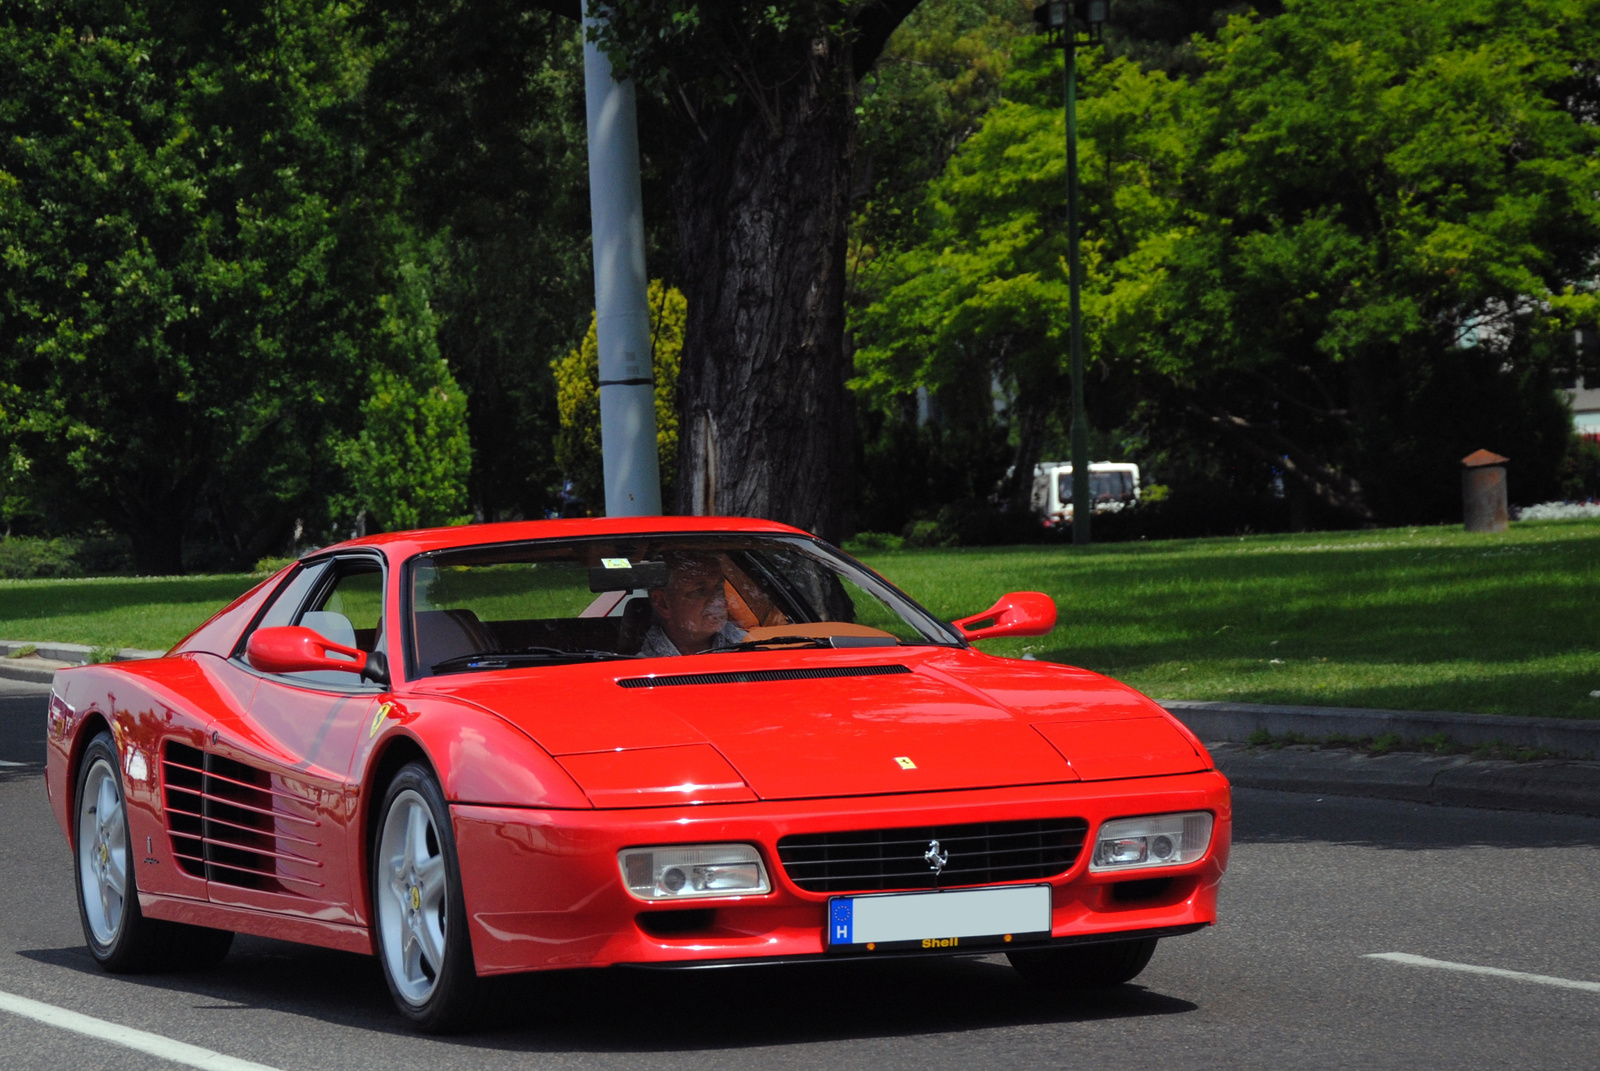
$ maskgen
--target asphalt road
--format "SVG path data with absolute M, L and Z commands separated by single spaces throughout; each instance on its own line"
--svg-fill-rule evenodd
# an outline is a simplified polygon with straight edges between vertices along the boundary
M 101 974 L 83 952 L 65 843 L 46 811 L 41 777 L 43 699 L 0 691 L 0 760 L 34 765 L 0 767 L 0 904 L 0 994 L 19 995 L 280 1069 L 629 1068 L 1097 1068 L 1596 1068 L 1600 1063 L 1600 892 L 1600 820 L 1240 790 L 1236 844 L 1217 928 L 1163 943 L 1137 983 L 1102 996 L 1061 996 L 1030 989 L 1001 960 L 961 959 L 689 973 L 601 972 L 572 976 L 527 991 L 514 1024 L 479 1036 L 441 1040 L 412 1036 L 399 1024 L 373 960 L 257 939 L 241 939 L 222 968 L 190 975 L 118 979 Z M 175 1068 L 179 1065 L 0 1011 L 0 1068 Z M 1589 990 L 1373 959 L 1372 953 L 1399 953 L 1590 983 Z

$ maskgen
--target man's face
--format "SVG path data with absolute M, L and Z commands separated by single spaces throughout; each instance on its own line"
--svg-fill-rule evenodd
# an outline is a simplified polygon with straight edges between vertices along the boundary
M 675 643 L 680 638 L 700 644 L 708 640 L 728 623 L 728 610 L 723 577 L 720 571 L 709 566 L 675 569 L 666 587 L 651 593 L 652 604 Z

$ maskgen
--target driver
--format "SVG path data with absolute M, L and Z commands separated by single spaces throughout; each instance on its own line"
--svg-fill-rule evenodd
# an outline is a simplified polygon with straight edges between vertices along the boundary
M 668 585 L 648 593 L 655 618 L 644 638 L 639 654 L 644 657 L 661 657 L 694 654 L 740 643 L 747 633 L 730 621 L 722 568 L 714 555 L 702 553 L 668 553 L 663 556 L 669 568 Z

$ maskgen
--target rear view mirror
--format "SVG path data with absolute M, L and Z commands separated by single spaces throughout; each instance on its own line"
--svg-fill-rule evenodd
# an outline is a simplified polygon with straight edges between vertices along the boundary
M 957 620 L 952 623 L 968 641 L 1006 636 L 1036 636 L 1048 634 L 1057 623 L 1057 609 L 1052 599 L 1046 594 L 1035 592 L 1014 592 L 1004 596 L 989 609 L 979 614 Z
M 369 653 L 331 641 L 312 629 L 301 626 L 282 626 L 259 629 L 251 635 L 246 648 L 246 658 L 253 668 L 265 673 L 298 673 L 329 670 L 347 672 L 381 683 L 387 683 L 387 662 L 379 652 Z
M 589 568 L 589 584 L 591 592 L 596 593 L 642 589 L 652 590 L 666 587 L 668 580 L 668 565 L 663 561 L 643 561 L 627 565 L 627 559 L 610 559 L 615 563 Z

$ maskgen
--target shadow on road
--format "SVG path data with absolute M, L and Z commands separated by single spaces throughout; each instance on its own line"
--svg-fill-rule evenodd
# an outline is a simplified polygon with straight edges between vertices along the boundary
M 507 1010 L 489 1030 L 451 1039 L 457 1046 L 520 1052 L 636 1052 L 740 1048 L 835 1040 L 902 1037 L 1004 1027 L 1173 1015 L 1197 1010 L 1197 1005 L 1131 985 L 1099 994 L 1052 993 L 1029 986 L 998 957 L 991 959 L 948 958 L 877 963 L 813 964 L 698 971 L 590 970 L 508 980 L 502 994 Z M 195 1009 L 225 1012 L 242 1008 L 264 1008 L 392 1035 L 409 1032 L 393 1008 L 375 959 L 255 938 L 241 938 L 222 967 L 202 972 L 121 978 L 124 982 L 186 995 Z M 60 968 L 100 974 L 81 947 L 22 951 L 23 957 Z
M 1234 843 L 1317 842 L 1407 850 L 1448 849 L 1466 847 L 1525 848 L 1583 846 L 1600 847 L 1600 818 L 1436 806 L 1386 800 L 1235 788 Z

